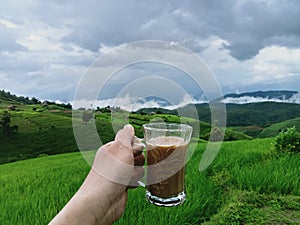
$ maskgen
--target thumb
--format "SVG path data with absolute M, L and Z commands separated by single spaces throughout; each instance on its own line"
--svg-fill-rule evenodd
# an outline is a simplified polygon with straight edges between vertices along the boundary
M 115 139 L 115 141 L 117 141 L 127 148 L 132 149 L 132 142 L 134 135 L 134 129 L 132 125 L 128 124 L 124 126 L 124 128 L 117 132 Z
M 108 143 L 100 148 L 97 152 L 96 156 L 94 161 L 93 168 L 97 173 L 106 179 L 114 182 L 119 184 L 128 185 L 130 181 L 134 167 L 134 158 L 131 142 L 134 136 L 134 129 L 131 125 L 127 125 L 117 133 L 115 137 L 115 141 Z

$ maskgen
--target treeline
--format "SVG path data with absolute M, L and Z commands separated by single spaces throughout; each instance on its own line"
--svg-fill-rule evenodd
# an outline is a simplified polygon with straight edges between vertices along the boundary
M 3 90 L 0 90 L 0 102 L 2 98 L 4 100 L 11 101 L 26 104 L 30 105 L 37 104 L 42 104 L 43 102 L 34 97 L 31 98 L 22 96 L 16 96 L 16 95 L 9 92 L 9 91 L 7 92 Z M 46 101 L 43 103 L 46 103 L 48 105 L 56 105 L 62 107 L 66 109 L 72 109 L 72 107 L 70 103 L 64 104 L 66 103 L 57 103 L 50 101 Z
M 255 125 L 263 127 L 266 127 L 279 122 L 300 117 L 300 104 L 288 103 L 266 102 L 259 103 L 252 103 L 240 105 L 238 104 L 230 104 L 226 105 L 227 111 L 227 122 L 229 126 L 251 126 Z
M 287 91 L 283 90 L 281 91 L 263 91 L 249 92 L 238 94 L 233 93 L 224 95 L 224 98 L 228 98 L 230 97 L 234 98 L 247 97 L 257 97 L 269 99 L 277 99 L 284 100 L 289 99 L 299 92 L 295 91 Z
M 13 101 L 25 104 L 35 104 L 42 103 L 39 100 L 33 97 L 34 98 L 25 97 L 21 96 L 17 96 L 14 94 L 9 93 L 11 92 L 7 92 L 3 90 L 0 90 L 0 98 L 1 98 L 8 101 Z

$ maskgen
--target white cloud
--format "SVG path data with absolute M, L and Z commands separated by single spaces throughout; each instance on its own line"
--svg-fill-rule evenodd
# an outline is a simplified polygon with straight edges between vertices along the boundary
M 288 80 L 291 82 L 295 82 L 295 78 L 299 83 L 300 79 L 299 73 L 300 69 L 299 61 L 300 59 L 300 49 L 289 49 L 285 47 L 275 46 L 270 46 L 272 47 L 267 47 L 261 50 L 258 55 L 249 61 L 252 68 L 252 74 L 254 74 L 254 80 L 257 82 L 279 82 Z
M 193 51 L 203 59 L 213 71 L 218 79 L 224 92 L 239 90 L 244 91 L 263 89 L 292 89 L 299 90 L 300 74 L 300 28 L 300 1 L 245 1 L 241 0 L 215 1 L 182 1 L 176 0 L 171 2 L 155 0 L 150 2 L 134 0 L 128 1 L 103 1 L 91 0 L 87 1 L 55 0 L 40 1 L 36 0 L 17 1 L 13 0 L 2 0 L 0 14 L 0 89 L 10 90 L 12 92 L 56 100 L 58 96 L 65 100 L 71 100 L 81 76 L 88 67 L 97 57 L 110 51 L 116 46 L 129 42 L 148 39 L 164 40 L 183 45 Z M 51 91 L 43 92 L 40 84 L 45 84 Z M 119 84 L 125 83 L 123 78 L 118 80 Z
M 18 27 L 18 25 L 11 21 L 6 20 L 2 19 L 0 20 L 0 24 L 9 29 L 13 29 Z
M 29 31 L 27 35 L 22 37 L 17 40 L 17 44 L 18 43 L 22 45 L 31 51 L 39 51 L 39 52 L 43 51 L 56 52 L 65 50 L 60 48 L 61 45 L 60 40 L 63 36 L 67 34 L 68 32 L 66 29 L 62 28 L 57 28 L 48 26 L 43 29 L 35 30 L 30 32 Z
M 223 40 L 218 37 L 213 37 L 204 41 L 202 39 L 202 44 L 206 42 L 206 47 L 201 51 L 200 55 L 208 64 L 214 72 L 225 92 L 246 91 L 264 89 L 262 90 L 273 89 L 278 89 L 299 90 L 298 84 L 300 83 L 300 48 L 290 48 L 272 45 L 264 48 L 254 57 L 252 59 L 240 61 L 232 57 L 227 50 L 222 47 L 226 40 Z
M 150 20 L 143 24 L 142 23 L 141 29 L 146 29 L 150 28 L 156 24 L 157 22 L 158 21 L 154 19 L 150 19 Z
M 271 98 L 265 97 L 266 98 L 260 97 L 247 96 L 237 97 L 229 97 L 225 98 L 222 102 L 226 104 L 232 103 L 237 104 L 258 103 L 256 102 L 269 102 L 288 103 L 295 103 L 299 104 L 300 102 L 300 92 L 299 92 L 295 94 L 291 97 L 292 98 L 286 99 Z
M 138 110 L 144 108 L 163 108 L 171 110 L 177 109 L 186 105 L 191 104 L 205 103 L 208 102 L 204 99 L 198 99 L 198 100 L 193 98 L 188 95 L 183 95 L 179 102 L 176 104 L 165 104 L 168 102 L 167 100 L 163 101 L 159 98 L 155 98 L 147 100 L 144 98 L 133 96 L 129 94 L 120 97 L 107 99 L 97 100 L 90 100 L 84 99 L 76 100 L 71 103 L 75 109 L 82 108 L 91 109 L 91 108 L 95 109 L 98 107 L 103 108 L 108 106 L 113 107 L 118 107 L 129 112 Z

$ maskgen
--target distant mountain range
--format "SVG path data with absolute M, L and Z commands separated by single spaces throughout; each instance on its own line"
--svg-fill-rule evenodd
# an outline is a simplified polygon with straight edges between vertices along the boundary
M 264 91 L 248 92 L 237 94 L 226 94 L 223 101 L 224 103 L 243 104 L 249 103 L 266 102 L 278 102 L 291 103 L 295 103 L 300 104 L 300 93 L 296 91 L 291 91 L 281 90 L 279 91 Z
M 256 103 L 266 102 L 289 103 L 293 103 L 300 104 L 300 92 L 283 90 L 279 90 L 277 91 L 260 91 L 240 93 L 232 93 L 224 95 L 221 101 L 226 104 L 241 104 Z M 189 104 L 196 104 L 209 103 L 203 98 L 199 99 L 201 100 L 194 99 L 190 102 L 182 102 L 174 106 L 170 102 L 159 97 L 154 96 L 150 96 L 138 101 L 138 103 L 145 106 L 141 108 L 155 108 L 174 109 L 182 107 Z
M 93 105 L 101 108 L 109 105 L 112 107 L 120 107 L 126 110 L 131 111 L 137 111 L 141 109 L 150 108 L 161 108 L 171 110 L 178 109 L 190 104 L 198 104 L 209 103 L 203 96 L 199 99 L 185 98 L 183 95 L 183 100 L 175 105 L 169 101 L 158 96 L 148 96 L 144 98 L 140 98 L 129 96 L 120 100 L 112 99 L 98 100 L 97 104 L 93 104 Z M 221 101 L 226 104 L 239 104 L 258 103 L 265 102 L 288 103 L 293 103 L 300 104 L 300 92 L 283 90 L 279 90 L 277 91 L 261 91 L 238 93 L 232 93 L 224 95 Z M 19 96 L 0 90 L 0 100 L 9 100 L 13 102 L 18 102 L 28 104 L 33 104 L 40 103 L 39 99 L 34 98 L 30 99 L 27 97 Z M 70 102 L 69 104 L 61 104 L 62 106 L 67 108 L 71 108 Z M 82 107 L 90 107 L 91 103 L 88 103 L 87 106 Z M 58 103 L 47 101 L 49 103 L 56 104 Z M 117 102 L 117 105 L 113 105 L 116 103 Z
M 264 98 L 269 99 L 273 99 L 286 100 L 292 98 L 292 97 L 299 92 L 295 91 L 286 91 L 282 90 L 284 91 L 264 91 L 248 92 L 237 94 L 235 93 L 234 95 L 233 93 L 224 95 L 224 98 L 232 98 L 249 97 Z

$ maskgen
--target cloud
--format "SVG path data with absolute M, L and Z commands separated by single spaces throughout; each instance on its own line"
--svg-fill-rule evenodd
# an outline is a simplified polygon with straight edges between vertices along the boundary
M 182 44 L 187 39 L 207 38 L 214 35 L 228 41 L 223 47 L 229 50 L 231 55 L 240 60 L 250 59 L 258 54 L 259 50 L 266 46 L 274 44 L 292 47 L 299 47 L 299 31 L 298 27 L 300 26 L 299 13 L 300 5 L 298 1 L 291 1 L 287 2 L 279 1 L 232 1 L 222 2 L 213 0 L 208 3 L 204 1 L 175 1 L 171 4 L 158 1 L 151 2 L 151 10 L 147 4 L 137 1 L 132 1 L 124 3 L 113 1 L 106 2 L 100 1 L 91 4 L 77 5 L 77 8 L 71 7 L 77 18 L 71 17 L 69 26 L 72 27 L 72 32 L 64 37 L 64 41 L 69 42 L 73 42 L 83 47 L 97 52 L 101 43 L 112 45 L 118 45 L 125 42 L 130 42 L 142 39 L 161 39 L 169 41 L 177 41 Z
M 16 41 L 17 37 L 17 35 L 15 31 L 12 31 L 10 27 L 7 27 L 8 22 L 4 24 L 6 25 L 5 26 L 1 26 L 3 22 L 2 20 L 2 22 L 0 25 L 0 52 L 6 51 L 7 52 L 11 52 L 26 51 L 27 49 L 27 48 L 23 46 Z
M 300 5 L 298 1 L 278 1 L 235 1 L 232 12 L 234 17 L 229 20 L 221 20 L 227 24 L 223 24 L 225 29 L 222 29 L 222 25 L 218 27 L 217 35 L 222 38 L 227 40 L 229 44 L 223 46 L 229 50 L 232 56 L 238 59 L 243 60 L 252 58 L 258 54 L 260 50 L 267 46 L 274 45 L 293 47 L 299 47 L 300 31 L 298 28 L 300 25 L 299 15 Z
M 94 109 L 98 107 L 103 108 L 109 106 L 114 108 L 118 107 L 129 112 L 133 111 L 137 111 L 143 108 L 163 108 L 171 110 L 177 109 L 185 106 L 189 104 L 196 104 L 207 103 L 206 99 L 195 99 L 186 94 L 181 96 L 178 102 L 174 104 L 166 99 L 153 96 L 139 97 L 133 96 L 127 93 L 126 95 L 115 98 L 104 99 L 93 101 L 95 100 L 90 100 L 84 99 L 76 100 L 71 103 L 75 109 L 81 108 L 85 108 L 87 109 L 94 108 Z
M 148 39 L 169 41 L 189 48 L 202 58 L 214 72 L 224 92 L 230 92 L 236 90 L 245 91 L 263 89 L 292 89 L 299 90 L 299 83 L 300 29 L 300 3 L 296 0 L 285 1 L 277 0 L 255 0 L 251 1 L 237 0 L 220 1 L 216 0 L 204 1 L 189 0 L 185 1 L 176 0 L 172 1 L 166 1 L 154 0 L 150 2 L 137 0 L 125 1 L 86 0 L 88 1 L 54 0 L 39 1 L 31 0 L 18 2 L 9 0 L 2 0 L 0 14 L 0 77 L 4 79 L 0 83 L 0 89 L 10 90 L 11 92 L 55 100 L 60 97 L 70 101 L 75 91 L 80 78 L 95 59 L 121 44 Z M 115 80 L 115 91 L 127 82 Z M 192 83 L 181 81 L 192 93 L 194 89 Z M 40 87 L 48 88 L 53 91 L 45 91 Z M 129 80 L 133 77 L 127 74 Z M 174 78 L 179 79 L 175 73 Z
M 300 104 L 300 92 L 298 92 L 291 97 L 287 99 L 272 98 L 266 97 L 255 97 L 251 96 L 233 97 L 226 97 L 222 102 L 226 104 L 232 103 L 233 104 L 244 104 L 262 102 L 270 102 L 289 103 L 295 103 Z
M 205 60 L 216 76 L 225 93 L 239 91 L 272 90 L 280 89 L 293 90 L 299 90 L 300 74 L 300 67 L 299 63 L 300 57 L 300 53 L 299 48 L 291 48 L 276 46 L 271 46 L 263 48 L 256 56 L 251 59 L 240 61 L 228 54 L 228 50 L 219 48 L 226 41 L 216 37 L 207 41 L 211 44 L 199 54 Z

